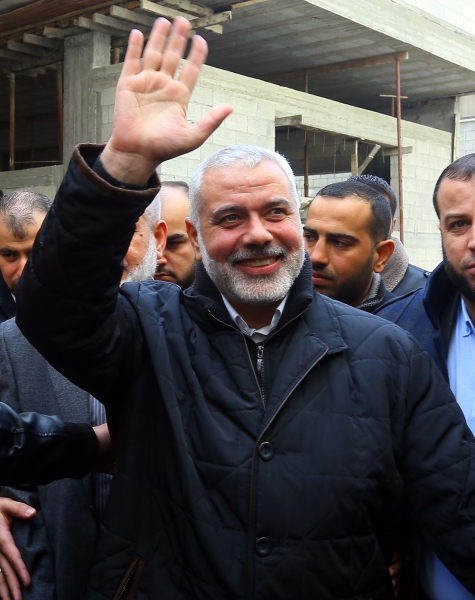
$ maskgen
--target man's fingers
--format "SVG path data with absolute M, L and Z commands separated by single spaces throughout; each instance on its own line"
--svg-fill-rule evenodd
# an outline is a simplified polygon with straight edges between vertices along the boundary
M 141 59 L 144 41 L 144 36 L 139 30 L 133 29 L 130 34 L 127 48 L 121 73 L 121 77 L 135 75 L 140 72 L 142 68 L 140 60 Z
M 161 72 L 168 75 L 173 78 L 178 67 L 179 63 L 185 52 L 188 34 L 190 30 L 190 24 L 188 20 L 182 17 L 178 17 L 174 20 L 170 36 L 168 39 L 167 45 L 162 58 Z
M 17 576 L 13 568 L 4 556 L 0 553 L 0 566 L 1 570 L 0 577 L 0 589 L 2 594 L 0 598 L 10 600 L 11 597 L 15 600 L 22 600 L 21 587 L 20 581 Z
M 228 104 L 221 104 L 213 108 L 198 121 L 194 124 L 190 125 L 190 131 L 195 139 L 195 148 L 199 146 L 219 127 L 226 117 L 230 115 L 234 110 L 232 105 Z
M 167 37 L 171 27 L 171 23 L 167 19 L 159 18 L 154 23 L 150 36 L 143 53 L 143 58 L 142 65 L 143 69 L 148 69 L 156 71 L 160 69 L 162 64 L 162 57 L 166 43 Z
M 24 503 L 13 500 L 9 498 L 0 498 L 0 511 L 7 519 L 16 518 L 27 519 L 31 518 L 36 514 L 36 510 L 32 507 Z
M 192 43 L 191 49 L 186 62 L 180 74 L 179 81 L 185 85 L 191 92 L 194 88 L 199 77 L 202 65 L 205 63 L 207 56 L 208 50 L 206 41 L 200 36 L 195 36 Z

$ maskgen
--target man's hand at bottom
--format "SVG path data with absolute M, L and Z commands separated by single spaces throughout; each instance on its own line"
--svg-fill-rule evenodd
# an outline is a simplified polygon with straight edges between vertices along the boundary
M 0 503 L 0 600 L 22 600 L 21 586 L 30 586 L 31 579 L 23 560 L 11 533 L 11 527 L 13 518 L 30 519 L 36 514 L 36 510 L 26 504 L 2 497 Z

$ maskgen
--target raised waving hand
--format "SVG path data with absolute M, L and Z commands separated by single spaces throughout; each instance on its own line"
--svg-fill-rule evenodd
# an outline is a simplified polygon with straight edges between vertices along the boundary
M 102 155 L 102 162 L 109 173 L 118 179 L 131 183 L 145 184 L 155 169 L 160 163 L 193 150 L 203 143 L 232 111 L 232 106 L 225 104 L 214 107 L 195 124 L 187 123 L 187 111 L 190 98 L 207 55 L 207 43 L 201 36 L 194 36 L 187 60 L 178 78 L 174 78 L 181 59 L 185 52 L 190 25 L 186 19 L 178 17 L 172 25 L 165 19 L 157 19 L 144 49 L 144 36 L 137 29 L 131 32 L 122 72 L 117 85 L 112 135 Z

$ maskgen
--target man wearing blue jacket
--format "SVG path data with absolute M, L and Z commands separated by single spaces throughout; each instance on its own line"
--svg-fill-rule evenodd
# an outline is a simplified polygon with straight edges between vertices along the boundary
M 470 154 L 455 161 L 444 170 L 437 181 L 433 196 L 433 204 L 440 222 L 439 226 L 442 240 L 443 261 L 430 276 L 426 288 L 390 302 L 377 313 L 381 316 L 396 323 L 411 333 L 434 359 L 448 382 L 463 412 L 471 431 L 475 431 L 475 203 L 475 154 Z M 423 583 L 425 590 L 431 600 L 440 600 L 447 598 L 454 600 L 463 600 L 475 598 L 449 572 L 433 552 L 425 551 Z

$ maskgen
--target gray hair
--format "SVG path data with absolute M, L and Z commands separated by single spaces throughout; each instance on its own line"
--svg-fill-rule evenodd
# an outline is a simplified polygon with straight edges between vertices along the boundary
M 264 160 L 269 160 L 274 162 L 281 168 L 288 180 L 293 197 L 297 208 L 297 214 L 300 209 L 300 200 L 296 186 L 293 172 L 287 160 L 279 153 L 256 146 L 246 145 L 236 145 L 221 149 L 215 152 L 202 161 L 190 178 L 189 190 L 190 202 L 190 219 L 194 226 L 199 230 L 199 215 L 201 211 L 203 202 L 202 193 L 202 184 L 205 174 L 212 170 L 237 165 L 243 165 L 251 169 L 257 166 Z
M 151 231 L 160 219 L 161 217 L 161 203 L 160 194 L 158 193 L 153 200 L 149 206 L 144 211 L 143 215 Z
M 43 194 L 29 190 L 24 189 L 8 193 L 0 197 L 0 217 L 4 220 L 7 227 L 17 239 L 23 239 L 26 234 L 26 227 L 35 224 L 35 214 L 40 213 L 46 215 L 51 207 L 52 202 L 48 197 Z

